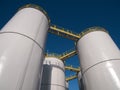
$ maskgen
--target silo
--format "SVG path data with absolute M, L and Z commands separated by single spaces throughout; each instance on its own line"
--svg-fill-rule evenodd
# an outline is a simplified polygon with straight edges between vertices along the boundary
M 43 68 L 43 75 L 42 79 L 41 88 L 40 90 L 66 90 L 65 80 L 64 65 L 62 61 L 55 57 L 46 57 L 44 61 Z
M 48 18 L 47 17 L 44 11 L 38 6 L 29 4 L 21 8 L 13 17 L 2 29 L 0 32 L 0 90 L 38 90 L 39 78 L 41 78 L 41 68 L 43 63 L 44 53 L 44 45 L 46 38 L 47 33 L 49 26 Z
M 86 90 L 120 90 L 120 56 L 120 52 L 118 48 L 115 44 L 113 40 L 111 38 L 108 33 L 104 28 L 98 27 L 92 27 L 90 28 L 89 28 L 84 32 L 81 33 L 81 37 L 77 44 L 77 48 L 79 56 L 82 72 L 82 78 L 84 83 L 85 89 Z

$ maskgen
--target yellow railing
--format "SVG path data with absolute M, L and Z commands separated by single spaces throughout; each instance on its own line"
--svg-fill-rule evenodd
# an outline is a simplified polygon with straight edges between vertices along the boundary
M 74 76 L 67 77 L 66 80 L 67 82 L 74 79 L 78 78 L 78 76 L 76 75 L 72 75 Z
M 60 55 L 59 59 L 60 57 L 60 61 L 61 59 L 63 61 L 77 54 L 77 51 L 74 49 L 70 49 L 72 50 L 67 51 Z
M 65 66 L 65 69 L 68 70 L 76 72 L 80 72 L 80 67 L 76 68 L 72 66 Z
M 56 57 L 63 61 L 64 61 L 69 58 L 77 54 L 77 51 L 75 49 L 71 49 L 71 50 L 65 52 L 61 54 L 52 53 L 48 53 L 48 52 L 44 55 L 47 57 Z
M 71 31 L 67 29 L 62 28 L 55 25 L 52 25 L 51 23 L 50 27 L 49 32 L 55 34 L 59 36 L 63 36 L 62 37 L 70 39 L 76 41 L 80 38 L 80 35 Z
M 44 55 L 47 57 L 53 57 L 60 58 L 60 55 L 55 53 L 48 53 L 48 52 Z

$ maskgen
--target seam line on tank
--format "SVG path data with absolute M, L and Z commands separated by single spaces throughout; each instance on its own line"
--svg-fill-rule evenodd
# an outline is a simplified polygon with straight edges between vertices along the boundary
M 41 86 L 44 85 L 53 85 L 60 86 L 66 88 L 65 86 L 57 84 L 43 84 L 42 82 Z
M 25 37 L 31 40 L 39 46 L 39 48 L 41 48 L 43 52 L 44 50 L 37 41 L 28 36 L 27 35 L 16 32 L 0 32 L 0 34 L 10 33 L 15 34 L 17 34 Z
M 109 61 L 116 61 L 120 60 L 120 59 L 110 59 L 108 60 L 102 61 L 95 64 L 86 69 L 83 73 L 82 71 L 82 76 L 90 69 L 99 64 Z

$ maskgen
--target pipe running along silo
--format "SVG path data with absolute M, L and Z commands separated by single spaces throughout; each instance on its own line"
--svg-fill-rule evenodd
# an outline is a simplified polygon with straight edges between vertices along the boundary
M 41 71 L 43 62 L 44 54 L 44 45 L 46 38 L 47 33 L 49 26 L 49 22 L 47 17 L 44 11 L 38 6 L 29 4 L 20 9 L 13 17 L 2 29 L 0 33 L 0 90 L 38 90 L 39 78 L 41 79 Z
M 78 80 L 79 90 L 84 90 L 84 85 L 83 84 L 81 70 L 78 74 Z
M 69 90 L 69 84 L 66 80 L 65 83 L 66 83 L 65 86 L 66 84 L 66 89 L 64 90 Z
M 113 41 L 109 35 L 105 30 L 104 28 L 98 27 L 91 27 L 93 28 L 88 28 L 87 31 L 81 33 L 82 37 L 80 39 L 77 44 L 77 48 L 80 60 L 81 67 L 82 71 L 82 77 L 84 85 L 84 89 L 87 90 L 120 90 L 120 56 L 120 52 L 118 48 Z
M 43 68 L 43 73 L 41 85 L 41 89 L 39 90 L 66 90 L 65 80 L 64 65 L 62 61 L 55 57 L 46 57 L 44 61 Z

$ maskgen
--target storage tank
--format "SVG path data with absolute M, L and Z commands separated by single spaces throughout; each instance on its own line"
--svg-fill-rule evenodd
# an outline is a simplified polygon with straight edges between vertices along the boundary
M 66 90 L 65 80 L 64 65 L 62 61 L 55 57 L 46 57 L 44 61 L 43 68 L 43 74 L 41 88 L 40 90 Z
M 120 57 L 120 53 L 119 49 L 115 44 L 111 37 L 110 37 L 108 33 L 104 28 L 98 27 L 92 27 L 90 28 L 89 28 L 84 32 L 81 33 L 81 37 L 82 36 L 78 42 L 77 43 L 77 48 L 79 56 L 82 72 L 82 78 L 84 83 L 85 89 L 86 90 L 120 90 Z
M 48 29 L 49 27 L 49 21 L 46 15 L 42 9 L 38 6 L 29 4 L 21 8 L 13 17 L 2 29 L 0 32 L 0 90 L 38 90 L 39 78 L 41 79 L 41 70 L 43 62 L 44 56 L 44 46 Z

